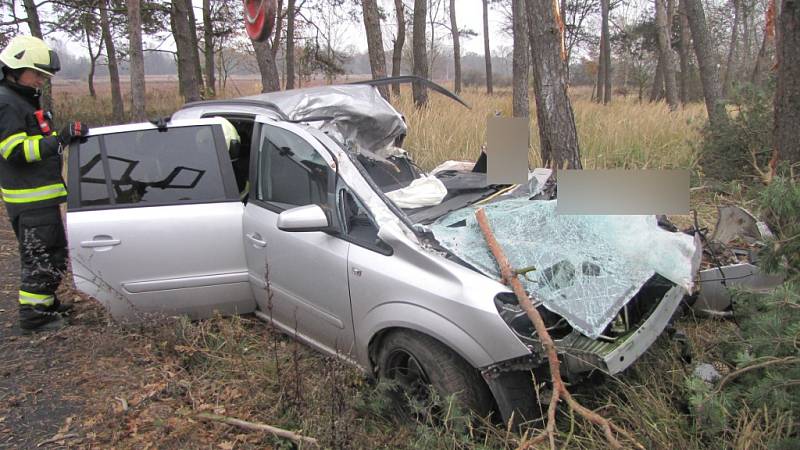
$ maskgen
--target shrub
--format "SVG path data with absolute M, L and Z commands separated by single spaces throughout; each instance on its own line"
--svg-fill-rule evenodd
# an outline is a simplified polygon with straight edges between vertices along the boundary
M 767 271 L 778 272 L 786 276 L 785 283 L 766 295 L 740 289 L 733 294 L 738 330 L 720 339 L 721 356 L 725 364 L 732 369 L 715 387 L 694 377 L 687 382 L 692 407 L 698 426 L 698 432 L 714 443 L 755 439 L 772 448 L 800 448 L 800 435 L 796 429 L 800 413 L 800 295 L 800 186 L 792 180 L 779 177 L 757 195 L 763 217 L 774 230 L 775 235 L 761 253 L 762 265 Z
M 700 163 L 706 175 L 712 178 L 725 181 L 759 178 L 771 157 L 774 108 L 773 110 L 773 88 L 759 88 L 749 84 L 741 87 L 734 94 L 730 103 L 731 121 L 720 129 L 713 129 L 708 125 L 704 131 L 704 139 L 700 154 Z

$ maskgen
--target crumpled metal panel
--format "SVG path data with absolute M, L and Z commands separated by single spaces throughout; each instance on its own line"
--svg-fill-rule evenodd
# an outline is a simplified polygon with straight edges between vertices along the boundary
M 334 118 L 329 121 L 313 123 L 313 125 L 326 132 L 332 133 L 341 142 L 351 142 L 357 145 L 358 149 L 373 152 L 380 152 L 393 144 L 396 137 L 406 133 L 407 128 L 401 115 L 381 96 L 376 88 L 368 85 L 341 85 L 337 86 L 325 86 L 266 93 L 245 98 L 275 103 L 292 120 L 316 116 L 329 116 Z
M 687 290 L 691 291 L 696 254 L 700 249 L 690 235 L 669 232 L 658 227 L 655 216 L 555 215 L 556 201 L 532 201 L 525 198 L 515 198 L 484 205 L 485 210 L 494 233 L 514 269 L 533 267 L 537 269 L 521 280 L 528 292 L 550 310 L 562 316 L 576 329 L 590 338 L 597 338 L 622 308 L 656 272 Z M 465 208 L 443 217 L 432 224 L 431 230 L 441 245 L 486 275 L 499 279 L 500 272 L 475 219 L 475 208 Z

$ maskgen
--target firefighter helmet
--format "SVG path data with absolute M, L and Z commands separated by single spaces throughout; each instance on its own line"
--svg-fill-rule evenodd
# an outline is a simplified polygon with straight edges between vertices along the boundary
M 60 70 L 60 63 L 57 53 L 50 48 L 45 42 L 38 38 L 31 36 L 26 36 L 22 35 L 14 37 L 4 49 L 0 53 L 0 67 L 7 67 L 12 70 L 23 69 L 32 69 L 51 76 Z

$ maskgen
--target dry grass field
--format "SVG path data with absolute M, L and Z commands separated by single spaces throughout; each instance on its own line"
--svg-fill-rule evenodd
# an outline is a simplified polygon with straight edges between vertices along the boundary
M 385 386 L 366 383 L 360 373 L 332 359 L 321 356 L 249 317 L 216 318 L 198 322 L 163 320 L 132 329 L 109 323 L 101 309 L 92 302 L 80 301 L 76 325 L 67 330 L 56 343 L 68 356 L 72 350 L 85 367 L 72 370 L 85 387 L 74 387 L 82 397 L 81 413 L 69 419 L 62 430 L 75 436 L 65 444 L 73 448 L 293 448 L 287 441 L 219 424 L 208 424 L 196 419 L 199 412 L 212 412 L 291 429 L 319 439 L 323 448 L 426 448 L 471 449 L 517 448 L 523 438 L 494 423 L 466 418 L 441 400 L 448 414 L 434 419 L 427 413 L 431 405 L 419 405 L 413 414 L 400 414 L 385 395 Z M 741 422 L 722 440 L 708 440 L 689 411 L 686 382 L 691 370 L 687 354 L 695 361 L 716 361 L 718 342 L 734 331 L 733 324 L 685 315 L 674 326 L 687 337 L 684 342 L 663 337 L 634 367 L 618 377 L 599 377 L 587 385 L 574 387 L 576 398 L 631 431 L 647 449 L 738 448 L 763 448 L 768 438 L 786 434 L 793 427 L 768 411 L 743 412 Z M 692 205 L 701 211 L 701 224 L 710 225 L 717 204 L 743 201 L 741 189 L 733 187 L 724 191 L 707 189 L 696 163 L 696 147 L 706 115 L 700 103 L 670 114 L 664 104 L 640 104 L 630 99 L 616 98 L 610 107 L 593 104 L 585 90 L 576 89 L 572 94 L 584 166 L 588 168 L 688 168 L 694 171 Z M 497 112 L 510 117 L 511 93 L 503 90 L 490 97 L 477 90 L 466 90 L 462 96 L 472 107 L 471 111 L 435 94 L 428 109 L 415 112 L 407 91 L 394 104 L 406 115 L 411 131 L 405 146 L 421 167 L 428 169 L 447 159 L 474 159 L 485 139 L 485 118 Z M 106 86 L 99 85 L 100 98 L 88 98 L 85 84 L 63 82 L 54 87 L 57 118 L 83 121 L 91 125 L 109 124 L 110 107 Z M 601 431 L 564 410 L 559 414 L 558 444 L 564 448 L 601 449 L 607 445 Z M 151 116 L 168 115 L 182 103 L 171 80 L 152 80 L 148 85 L 148 109 Z M 259 90 L 256 80 L 235 80 L 235 89 L 229 88 L 225 96 L 251 95 Z M 531 166 L 538 164 L 536 123 L 532 117 Z M 677 222 L 688 226 L 689 217 L 675 217 Z

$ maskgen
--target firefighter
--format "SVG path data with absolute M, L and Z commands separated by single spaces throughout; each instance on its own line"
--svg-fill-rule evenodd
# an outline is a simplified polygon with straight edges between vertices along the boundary
M 0 53 L 0 192 L 19 245 L 21 279 L 19 293 L 19 307 L 20 327 L 24 330 L 58 329 L 65 324 L 63 317 L 69 308 L 56 298 L 55 292 L 66 269 L 67 243 L 59 206 L 66 199 L 67 193 L 62 175 L 62 152 L 64 147 L 87 134 L 88 129 L 79 122 L 70 123 L 59 133 L 51 132 L 51 115 L 40 108 L 41 87 L 60 69 L 58 55 L 41 39 L 29 36 L 16 36 Z

